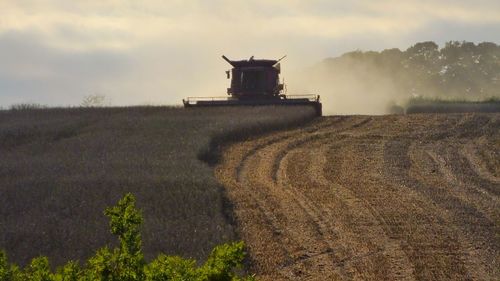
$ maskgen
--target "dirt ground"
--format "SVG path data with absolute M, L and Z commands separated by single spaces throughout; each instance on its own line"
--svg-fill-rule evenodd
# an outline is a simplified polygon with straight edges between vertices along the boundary
M 239 235 L 248 245 L 250 270 L 264 280 L 500 280 L 500 113 L 487 114 L 428 114 L 377 116 L 339 116 L 323 118 L 306 127 L 291 131 L 277 133 L 228 147 L 223 160 L 216 170 L 216 176 L 225 185 L 227 194 L 233 205 Z

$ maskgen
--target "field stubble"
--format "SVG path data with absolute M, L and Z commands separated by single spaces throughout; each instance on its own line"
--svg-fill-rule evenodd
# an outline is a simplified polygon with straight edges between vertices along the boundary
M 500 231 L 500 114 L 427 114 L 380 116 L 341 116 L 325 118 L 300 129 L 277 133 L 230 146 L 216 172 L 217 177 L 225 186 L 229 197 L 233 203 L 238 232 L 248 245 L 252 269 L 262 280 L 333 280 L 338 279 L 379 280 L 495 280 L 500 276 L 500 241 L 498 235 Z
M 0 111 L 0 249 L 5 249 L 11 261 L 23 266 L 37 255 L 49 256 L 52 265 L 60 265 L 69 260 L 85 260 L 102 246 L 116 243 L 110 232 L 102 210 L 111 205 L 128 192 L 134 193 L 145 220 L 143 230 L 144 253 L 148 259 L 164 253 L 203 260 L 215 245 L 237 239 L 233 229 L 230 205 L 225 198 L 223 189 L 213 176 L 213 170 L 198 158 L 208 161 L 218 157 L 218 148 L 223 142 L 234 141 L 277 128 L 285 128 L 306 122 L 315 116 L 312 108 L 297 107 L 293 109 L 276 107 L 199 109 L 193 110 L 162 107 L 134 107 L 130 108 L 111 108 L 35 109 Z

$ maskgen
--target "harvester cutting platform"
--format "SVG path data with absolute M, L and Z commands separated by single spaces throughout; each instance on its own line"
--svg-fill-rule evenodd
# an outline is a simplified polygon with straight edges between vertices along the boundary
M 227 91 L 228 97 L 189 97 L 183 100 L 184 107 L 200 107 L 223 106 L 249 106 L 272 105 L 294 106 L 305 105 L 313 106 L 318 116 L 322 116 L 322 106 L 319 95 L 289 95 L 283 94 L 284 84 L 280 82 L 279 76 L 280 72 L 280 62 L 284 57 L 278 60 L 254 59 L 253 56 L 247 60 L 233 61 L 224 56 L 221 57 L 233 67 L 230 71 L 226 71 L 227 79 L 231 78 L 231 84 Z

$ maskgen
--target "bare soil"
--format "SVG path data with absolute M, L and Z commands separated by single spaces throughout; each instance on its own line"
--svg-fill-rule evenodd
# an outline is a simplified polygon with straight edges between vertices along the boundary
M 233 205 L 238 234 L 247 243 L 250 270 L 264 280 L 500 280 L 500 113 L 471 113 L 467 114 L 428 114 L 377 116 L 341 116 L 322 118 L 310 125 L 299 129 L 276 133 L 228 147 L 216 172 L 217 179 L 224 184 L 227 194 Z

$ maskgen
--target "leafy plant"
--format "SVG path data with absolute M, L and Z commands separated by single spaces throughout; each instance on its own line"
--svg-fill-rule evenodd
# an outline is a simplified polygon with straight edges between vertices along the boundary
M 54 274 L 51 270 L 48 257 L 35 257 L 30 264 L 21 270 L 16 265 L 9 265 L 4 251 L 0 252 L 0 281 L 15 281 L 19 280 L 34 281 L 134 281 L 145 280 L 149 281 L 172 280 L 218 281 L 233 280 L 242 280 L 233 270 L 241 267 L 245 255 L 243 242 L 236 242 L 215 247 L 206 262 L 198 268 L 195 260 L 161 254 L 149 264 L 146 263 L 142 251 L 142 241 L 140 233 L 140 229 L 143 219 L 140 211 L 136 209 L 134 196 L 128 193 L 120 200 L 116 206 L 106 209 L 104 213 L 110 220 L 111 232 L 119 238 L 120 246 L 110 251 L 107 247 L 99 249 L 95 255 L 89 259 L 84 268 L 80 268 L 79 264 L 73 261 L 68 262 L 65 266 L 58 268 Z M 244 280 L 254 280 L 251 276 Z
M 7 257 L 5 252 L 4 251 L 0 251 L 0 281 L 9 280 L 12 278 L 12 274 L 11 269 L 8 263 L 7 262 Z

